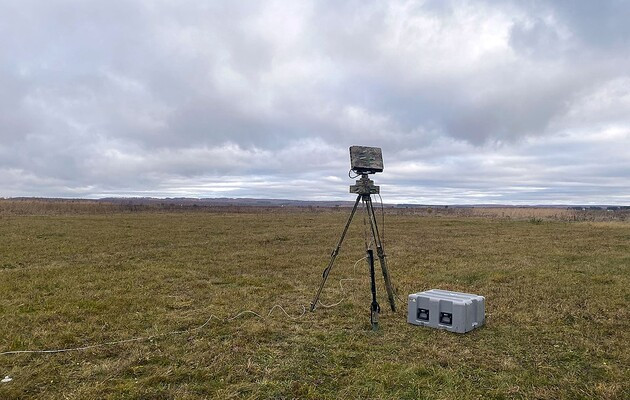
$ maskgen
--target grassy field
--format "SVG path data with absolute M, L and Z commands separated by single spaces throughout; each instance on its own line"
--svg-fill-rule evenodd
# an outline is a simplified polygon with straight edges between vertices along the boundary
M 214 320 L 196 331 L 69 353 L 0 355 L 0 378 L 8 375 L 14 380 L 0 384 L 0 399 L 201 398 L 397 398 L 466 399 L 470 398 L 617 399 L 630 398 L 630 312 L 630 222 L 579 222 L 424 215 L 387 215 L 385 233 L 392 278 L 400 296 L 434 287 L 486 295 L 487 325 L 464 336 L 407 325 L 403 302 L 395 315 L 388 310 L 382 285 L 378 288 L 382 309 L 380 332 L 369 331 L 369 280 L 365 262 L 352 266 L 364 253 L 362 218 L 356 219 L 321 300 L 329 304 L 346 298 L 338 307 L 307 313 L 298 320 L 289 319 L 278 309 L 265 321 L 248 313 L 226 323 Z M 155 212 L 65 215 L 0 215 L 0 351 L 73 347 L 198 327 L 212 314 L 225 319 L 247 309 L 266 315 L 274 304 L 281 304 L 294 317 L 310 302 L 346 217 L 346 210 L 323 212 L 210 213 L 206 212 L 173 213 Z M 340 278 L 356 278 L 345 282 L 345 293 L 338 288 Z

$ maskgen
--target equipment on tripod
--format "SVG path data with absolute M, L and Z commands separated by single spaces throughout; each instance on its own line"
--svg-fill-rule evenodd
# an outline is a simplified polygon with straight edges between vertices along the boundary
M 331 254 L 330 260 L 322 275 L 322 280 L 310 307 L 311 312 L 315 310 L 320 296 L 353 218 L 355 214 L 360 201 L 368 214 L 373 241 L 375 245 L 380 264 L 391 309 L 396 312 L 395 294 L 391 283 L 384 250 L 372 202 L 371 195 L 380 193 L 380 189 L 367 175 L 384 171 L 381 148 L 360 146 L 350 146 L 351 170 L 362 176 L 355 184 L 350 186 L 350 193 L 356 193 L 357 197 L 337 245 Z M 381 309 L 376 300 L 376 292 L 373 251 L 366 242 L 367 259 L 370 266 L 372 301 L 370 309 L 372 327 L 375 331 L 378 327 L 378 315 Z

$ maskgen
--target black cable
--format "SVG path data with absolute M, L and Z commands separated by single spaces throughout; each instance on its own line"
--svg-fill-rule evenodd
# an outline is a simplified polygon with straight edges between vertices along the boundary
M 381 227 L 382 225 L 382 237 L 383 247 L 385 243 L 385 226 L 384 211 L 384 207 L 382 197 L 379 192 L 378 195 L 380 200 L 381 206 L 382 222 Z
M 369 244 L 368 242 L 368 235 L 366 219 L 366 215 L 368 214 L 367 207 L 368 207 L 365 201 L 362 201 L 362 205 L 363 223 L 363 229 L 366 252 L 371 246 L 371 240 Z

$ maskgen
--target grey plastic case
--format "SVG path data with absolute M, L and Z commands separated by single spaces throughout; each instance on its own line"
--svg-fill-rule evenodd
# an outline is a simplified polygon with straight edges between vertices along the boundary
M 447 330 L 452 332 L 463 333 L 470 331 L 483 325 L 485 321 L 485 298 L 479 295 L 435 289 L 408 295 L 408 322 L 411 324 Z

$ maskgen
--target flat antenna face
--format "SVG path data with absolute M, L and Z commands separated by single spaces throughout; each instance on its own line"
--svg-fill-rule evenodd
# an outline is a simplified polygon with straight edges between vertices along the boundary
M 383 171 L 383 161 L 381 148 L 376 147 L 358 146 L 351 146 L 350 151 L 351 169 L 356 172 L 362 174 L 369 174 Z

